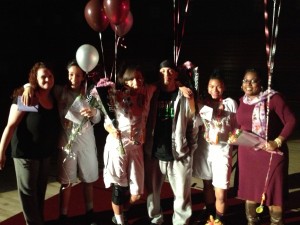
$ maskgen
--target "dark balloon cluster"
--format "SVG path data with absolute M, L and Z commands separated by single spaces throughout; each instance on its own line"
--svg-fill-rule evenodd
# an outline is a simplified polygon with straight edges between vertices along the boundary
M 129 32 L 133 24 L 133 17 L 130 11 L 130 4 L 129 0 L 91 0 L 86 4 L 84 12 L 85 18 L 88 24 L 94 31 L 99 32 L 103 32 L 108 26 L 110 24 L 113 31 L 120 37 L 122 37 Z

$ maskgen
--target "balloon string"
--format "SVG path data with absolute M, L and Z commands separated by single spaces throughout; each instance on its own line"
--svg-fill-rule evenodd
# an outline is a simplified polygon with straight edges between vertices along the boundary
M 180 21 L 180 1 L 178 0 L 177 8 L 177 12 L 176 16 L 177 14 L 176 29 L 177 27 L 176 32 L 176 48 L 175 61 L 175 65 L 177 65 L 177 61 L 178 59 L 180 40 L 179 35 L 180 29 L 179 31 Z
M 118 81 L 117 80 L 117 71 L 116 73 L 117 65 L 117 51 L 120 38 L 120 36 L 119 38 L 115 32 L 115 51 L 114 60 L 111 73 L 110 77 L 110 81 L 112 78 L 114 73 L 114 80 L 115 78 L 114 82 Z M 117 27 L 116 25 L 116 29 L 117 31 Z
M 261 202 L 261 206 L 265 200 L 266 200 L 267 196 L 266 194 L 268 185 L 269 176 L 271 168 L 272 161 L 273 157 L 273 154 L 270 154 L 270 158 L 269 162 L 268 169 L 265 181 L 264 187 L 263 194 L 262 193 L 263 198 Z
M 105 77 L 106 79 L 107 77 L 105 66 L 104 53 L 103 49 L 102 36 L 101 32 L 99 32 L 100 43 L 101 49 L 102 60 L 103 66 L 103 70 Z
M 189 0 L 186 1 L 186 4 L 183 19 L 182 27 L 180 32 L 179 28 L 180 22 L 180 7 L 179 2 L 178 0 L 177 10 L 177 14 L 176 11 L 176 0 L 173 0 L 173 11 L 174 13 L 173 18 L 174 28 L 173 26 L 174 34 L 174 61 L 175 65 L 177 65 L 182 45 L 182 40 L 184 35 L 186 19 L 189 7 Z
M 268 20 L 267 4 L 267 0 L 264 0 L 264 15 L 265 23 L 265 27 L 264 31 L 265 29 L 266 45 L 266 50 L 267 58 L 269 58 L 270 49 L 269 42 L 270 39 L 269 38 Z M 267 64 L 268 66 L 268 63 Z
M 178 48 L 177 53 L 176 61 L 174 62 L 176 62 L 175 64 L 176 66 L 179 58 L 179 55 L 181 50 L 183 35 L 184 37 L 185 27 L 186 19 L 189 6 L 189 0 L 187 0 L 187 1 L 185 9 L 185 14 L 182 28 L 181 37 L 181 41 Z
M 87 80 L 86 78 L 84 85 L 84 96 L 86 96 L 87 90 Z M 87 73 L 86 76 L 87 78 Z
M 265 0 L 264 0 L 264 4 L 265 14 L 264 12 L 265 18 L 265 26 L 266 44 L 266 52 L 268 60 L 267 62 L 268 78 L 268 85 L 267 90 L 268 90 L 266 112 L 266 135 L 265 133 L 266 140 L 266 144 L 267 146 L 268 139 L 268 135 L 269 117 L 269 112 L 270 96 L 269 96 L 271 84 L 271 79 L 272 75 L 270 69 L 271 54 L 270 53 L 270 34 L 268 26 L 268 21 L 267 2 L 269 1 Z M 275 15 L 275 13 L 272 14 Z M 272 25 L 273 27 L 273 24 Z M 272 41 L 271 42 L 272 44 Z
M 278 27 L 281 4 L 280 0 L 276 18 L 275 19 L 276 9 L 276 0 L 274 0 L 273 11 L 272 30 L 270 48 L 269 47 L 269 33 L 267 24 L 268 24 L 267 4 L 267 0 L 264 0 L 264 5 L 265 11 L 264 13 L 265 23 L 266 47 L 266 51 L 268 58 L 268 93 L 267 102 L 266 123 L 266 144 L 268 141 L 268 131 L 269 123 L 270 101 L 270 95 L 272 78 L 274 65 L 274 58 L 276 50 L 276 42 L 278 34 Z M 268 184 L 269 177 L 273 155 L 276 152 L 270 152 L 270 157 L 267 174 L 266 177 L 264 186 L 262 204 L 264 200 L 265 201 Z M 275 23 L 276 20 L 276 25 Z
M 173 59 L 174 57 L 173 61 L 174 60 L 176 66 L 176 58 L 177 48 L 176 50 L 177 46 L 177 38 L 176 31 L 177 33 L 176 28 L 176 0 L 173 0 L 173 24 L 174 40 L 174 45 L 173 49 L 174 53 Z
M 279 18 L 281 6 L 281 2 L 280 0 L 277 15 L 276 12 L 276 0 L 274 0 L 273 10 L 272 29 L 271 41 L 270 52 L 267 52 L 269 58 L 268 59 L 268 91 L 267 102 L 266 123 L 266 143 L 268 140 L 269 114 L 270 108 L 269 110 L 270 102 L 270 96 L 272 80 L 274 65 L 274 60 L 276 49 L 276 42 L 278 34 L 278 30 Z M 268 21 L 265 21 L 265 31 L 267 42 L 266 45 L 266 50 L 268 50 L 268 44 L 269 38 L 268 33 L 270 32 L 266 32 L 268 29 L 266 25 Z M 264 1 L 265 5 L 265 19 L 267 20 L 268 17 L 266 8 L 267 0 Z M 276 14 L 276 19 L 275 17 Z
M 279 7 L 278 5 L 277 15 L 275 19 L 276 2 L 276 0 L 274 0 L 274 4 L 273 9 L 274 7 L 273 19 L 272 36 L 273 38 L 271 40 L 271 47 L 270 62 L 270 69 L 273 74 L 274 62 L 274 58 L 276 50 L 276 43 L 278 34 L 278 30 L 279 18 L 281 7 L 281 1 L 279 1 Z M 276 24 L 275 25 L 275 21 L 276 19 Z
M 179 29 L 180 13 L 179 8 L 180 10 L 179 0 L 178 0 L 177 9 L 177 13 L 175 13 L 175 7 L 174 9 L 175 17 L 177 18 L 176 21 L 175 25 L 176 27 L 176 31 L 175 35 L 176 41 L 175 56 L 174 62 L 176 66 L 177 64 L 178 53 L 179 43 Z
M 117 35 L 115 31 L 115 50 L 114 65 L 114 78 L 115 80 L 114 81 L 116 82 L 116 70 L 117 64 L 116 66 L 117 62 L 117 49 L 119 37 L 118 39 Z M 117 26 L 115 26 L 115 27 L 117 31 Z
M 120 39 L 120 37 L 116 35 L 117 36 L 115 36 L 117 40 L 116 42 L 115 51 L 115 64 L 114 68 L 115 82 L 117 82 L 117 59 L 118 47 Z
M 180 21 L 180 10 L 179 12 L 180 6 L 180 1 L 178 1 L 177 10 L 177 25 L 179 25 Z

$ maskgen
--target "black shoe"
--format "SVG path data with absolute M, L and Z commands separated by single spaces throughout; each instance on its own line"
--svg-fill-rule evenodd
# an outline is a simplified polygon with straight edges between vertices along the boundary
M 123 214 L 123 218 L 126 225 L 130 224 L 128 222 L 128 211 L 124 211 L 122 212 Z
M 95 221 L 94 214 L 93 210 L 88 210 L 90 211 L 87 211 L 85 215 L 86 219 L 88 225 L 97 225 L 97 223 Z
M 59 220 L 64 221 L 68 220 L 68 216 L 64 214 L 62 214 L 59 216 Z
M 68 218 L 68 216 L 64 214 L 62 214 L 60 215 L 58 220 L 60 225 L 63 225 L 67 224 Z
M 200 213 L 200 216 L 191 224 L 194 225 L 206 225 L 209 220 L 210 220 L 210 216 L 209 215 L 207 216 L 203 214 L 201 215 Z

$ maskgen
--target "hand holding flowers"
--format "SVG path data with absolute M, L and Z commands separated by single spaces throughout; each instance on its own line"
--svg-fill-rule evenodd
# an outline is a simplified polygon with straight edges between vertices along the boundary
M 82 116 L 90 118 L 96 115 L 97 111 L 95 108 L 84 108 L 80 110 L 80 113 Z
M 283 155 L 283 153 L 282 152 L 277 150 L 276 145 L 277 147 L 276 142 L 274 145 L 274 141 L 267 141 L 254 133 L 239 129 L 235 129 L 234 131 L 229 133 L 228 141 L 227 142 L 232 145 L 241 145 L 250 147 L 254 149 L 255 150 L 263 150 L 273 154 Z
M 83 95 L 79 95 L 74 101 L 72 105 L 68 111 L 66 115 L 66 118 L 72 122 L 72 127 L 70 135 L 69 135 L 67 144 L 63 147 L 64 151 L 68 154 L 68 156 L 72 158 L 76 157 L 74 153 L 72 151 L 72 146 L 76 139 L 78 135 L 80 135 L 83 128 L 86 123 L 91 117 L 95 116 L 99 107 L 98 100 L 97 102 L 96 97 L 91 94 L 85 99 Z
M 93 90 L 92 93 L 96 92 L 98 97 L 98 101 L 100 102 L 100 109 L 104 115 L 106 115 L 112 122 L 112 124 L 114 128 L 117 132 L 118 133 L 117 137 L 119 140 L 119 151 L 121 155 L 125 155 L 125 152 L 121 138 L 121 135 L 118 129 L 118 123 L 116 115 L 116 93 L 115 84 L 107 78 L 103 78 L 101 79 L 100 79 L 96 86 Z

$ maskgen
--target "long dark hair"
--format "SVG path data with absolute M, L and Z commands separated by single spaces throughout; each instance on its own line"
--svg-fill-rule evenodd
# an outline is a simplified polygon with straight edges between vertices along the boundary
M 80 92 L 83 94 L 85 94 L 86 90 L 86 84 L 87 86 L 86 81 L 87 83 L 86 78 L 87 77 L 86 74 L 81 68 L 78 63 L 76 59 L 72 59 L 72 60 L 68 62 L 66 69 L 69 70 L 72 66 L 76 66 L 77 67 L 82 71 L 84 79 L 83 80 L 81 83 Z M 69 85 L 69 81 L 68 79 L 68 83 Z
M 38 82 L 37 79 L 37 71 L 42 68 L 45 68 L 49 70 L 52 74 L 54 76 L 53 72 L 52 71 L 51 67 L 44 62 L 36 62 L 30 70 L 28 77 L 29 82 L 31 86 L 32 87 L 36 90 L 40 89 L 39 88 Z M 23 86 L 14 90 L 12 96 L 13 98 L 23 94 L 24 89 Z
M 123 87 L 126 81 L 134 79 L 135 75 L 135 71 L 136 73 L 137 71 L 141 73 L 144 79 L 144 73 L 141 66 L 139 64 L 129 63 L 123 63 L 120 67 L 119 71 L 117 75 L 117 83 L 118 87 Z

